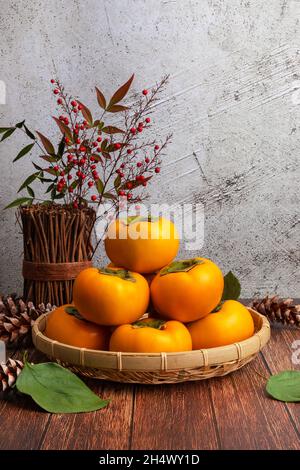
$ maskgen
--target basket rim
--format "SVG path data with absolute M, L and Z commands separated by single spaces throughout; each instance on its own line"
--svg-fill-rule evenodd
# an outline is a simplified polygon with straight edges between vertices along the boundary
M 33 342 L 37 349 L 51 357 L 77 365 L 102 369 L 133 370 L 170 370 L 215 365 L 243 359 L 252 355 L 257 354 L 268 341 L 270 336 L 270 325 L 268 319 L 252 309 L 247 307 L 252 316 L 260 325 L 257 331 L 249 338 L 243 341 L 224 346 L 212 348 L 180 352 L 156 353 L 147 353 L 119 352 L 82 348 L 64 344 L 46 337 L 43 333 L 46 323 L 47 317 L 51 312 L 41 315 L 35 322 L 32 329 Z M 221 353 L 225 360 L 220 360 Z

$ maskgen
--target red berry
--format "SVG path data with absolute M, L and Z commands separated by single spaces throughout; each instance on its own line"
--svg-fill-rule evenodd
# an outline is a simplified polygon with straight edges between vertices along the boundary
M 146 89 L 145 88 L 142 92 L 142 93 L 145 97 L 148 93 L 148 90 Z
M 65 139 L 66 144 L 69 144 L 70 142 L 70 140 L 67 136 Z
M 82 143 L 81 142 L 81 141 L 78 137 L 76 140 L 77 145 L 78 144 Z
M 74 99 L 73 101 L 72 99 L 71 104 L 73 107 L 77 106 L 77 103 Z
M 119 196 L 125 196 L 126 194 L 127 193 L 123 190 L 120 190 L 119 192 Z
M 82 110 L 82 105 L 80 103 L 78 106 L 78 110 Z
M 59 116 L 59 120 L 64 121 L 64 117 L 65 116 L 61 115 Z
M 139 163 L 138 161 L 137 166 L 139 169 L 142 165 L 142 163 L 140 162 Z
M 79 163 L 81 164 L 79 165 L 84 165 L 86 163 L 86 159 L 85 158 L 81 158 L 83 159 L 80 159 Z
M 64 176 L 65 175 L 65 171 L 62 170 L 60 173 L 60 176 Z
M 80 129 L 78 128 L 80 127 L 78 123 L 76 123 L 75 126 L 76 129 Z
M 137 130 L 138 130 L 139 134 L 140 133 L 143 131 L 143 127 L 141 127 L 139 126 Z
M 132 182 L 127 182 L 126 185 L 127 189 L 132 189 L 133 185 Z
M 114 149 L 117 150 L 119 150 L 121 148 L 121 144 L 119 143 L 115 143 L 114 145 Z
M 145 119 L 146 123 L 150 123 L 151 121 L 150 117 L 148 117 Z
M 78 135 L 79 134 L 79 130 L 77 129 L 74 130 L 75 135 Z
M 60 105 L 64 102 L 63 101 L 60 97 L 57 101 L 57 104 Z
M 87 150 L 85 146 L 80 146 L 79 150 L 81 151 L 79 152 L 86 152 L 86 150 Z
M 101 147 L 97 147 L 97 151 L 100 152 L 101 152 Z
M 66 116 L 64 119 L 64 122 L 67 126 L 69 124 L 69 120 Z
M 124 169 L 125 168 L 125 164 L 123 162 L 120 166 L 121 169 Z
M 81 177 L 80 175 L 81 179 L 85 179 L 86 177 L 86 175 L 82 173 L 81 172 Z
M 97 142 L 94 142 L 92 143 L 93 147 L 97 147 L 98 146 Z
M 139 205 L 135 205 L 135 208 L 137 211 L 140 210 L 140 206 Z
M 72 193 L 73 192 L 73 188 L 71 187 L 69 187 L 68 190 L 69 193 Z
M 89 187 L 91 187 L 95 184 L 91 181 L 89 181 L 88 184 Z
M 143 181 L 143 183 L 142 183 L 145 188 L 147 185 L 147 181 Z
M 136 133 L 136 128 L 132 127 L 130 130 L 131 133 L 134 134 Z
M 120 172 L 119 175 L 122 179 L 124 177 L 124 173 L 122 172 Z
M 53 92 L 55 95 L 59 94 L 59 90 L 58 89 L 54 89 Z
M 69 174 L 67 177 L 68 180 L 72 180 L 72 175 Z
M 159 150 L 160 146 L 159 148 L 159 145 L 155 145 L 154 150 Z
M 96 169 L 96 165 L 94 163 L 92 166 L 91 164 L 91 169 L 94 170 Z
M 75 115 L 78 111 L 77 108 L 73 108 L 72 110 L 74 114 L 75 112 Z
M 55 165 L 54 168 L 55 171 L 58 171 L 59 170 L 59 166 L 57 165 Z
M 127 193 L 127 198 L 128 200 L 132 198 L 132 193 Z
M 83 123 L 83 125 L 87 126 L 86 125 L 88 124 L 86 120 L 84 120 Z
M 97 142 L 101 142 L 102 140 L 101 136 L 100 138 L 99 136 L 97 139 Z
M 73 203 L 73 206 L 76 210 L 78 207 L 78 203 L 76 201 Z
M 57 187 L 57 191 L 60 192 L 62 191 L 62 188 L 59 184 Z
M 56 82 L 54 81 L 56 80 L 52 79 L 49 81 L 53 84 Z
M 160 168 L 158 167 L 156 168 L 155 169 L 155 173 L 160 173 Z
M 81 125 L 80 128 L 82 130 L 84 130 L 84 125 Z
M 76 173 L 76 174 L 79 178 L 81 176 L 81 172 L 79 169 Z
M 147 164 L 150 162 L 150 159 L 147 157 L 146 156 L 145 161 Z
M 96 201 L 97 200 L 97 196 L 96 195 L 92 195 L 91 198 L 92 201 Z
M 127 154 L 132 154 L 132 149 L 128 149 L 127 152 Z
M 67 158 L 70 163 L 73 159 L 72 153 L 71 155 L 70 153 L 67 157 Z

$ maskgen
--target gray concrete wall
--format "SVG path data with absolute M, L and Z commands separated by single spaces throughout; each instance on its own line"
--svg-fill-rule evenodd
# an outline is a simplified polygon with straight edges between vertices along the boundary
M 202 202 L 205 207 L 205 244 L 200 254 L 213 258 L 226 271 L 231 269 L 241 278 L 244 296 L 270 292 L 299 297 L 300 270 L 299 215 L 299 178 L 300 50 L 299 38 L 300 0 L 135 0 L 0 0 L 0 79 L 7 84 L 7 105 L 0 104 L 0 124 L 4 125 L 26 117 L 31 126 L 51 136 L 56 130 L 50 119 L 54 103 L 48 82 L 55 70 L 67 87 L 93 108 L 92 89 L 96 83 L 108 94 L 132 73 L 136 73 L 134 91 L 149 87 L 165 73 L 170 73 L 171 80 L 164 98 L 156 107 L 156 120 L 160 122 L 159 134 L 174 132 L 173 142 L 165 159 L 162 173 L 151 187 L 151 201 Z M 13 211 L 0 212 L 0 290 L 4 292 L 21 290 L 21 236 L 15 223 Z M 30 162 L 25 160 L 13 167 L 12 159 L 23 144 L 20 134 L 5 145 L 0 145 L 1 179 L 1 208 L 14 198 L 16 190 L 30 169 Z

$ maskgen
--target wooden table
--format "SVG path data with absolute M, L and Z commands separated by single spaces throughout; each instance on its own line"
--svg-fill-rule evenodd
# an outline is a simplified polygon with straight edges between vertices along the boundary
M 274 328 L 270 342 L 256 359 L 239 371 L 225 377 L 192 383 L 158 386 L 127 385 L 88 380 L 88 385 L 103 398 L 110 398 L 111 402 L 107 408 L 96 412 L 73 415 L 52 415 L 42 411 L 27 397 L 15 399 L 10 402 L 0 401 L 0 449 L 142 449 L 146 450 L 227 449 L 300 449 L 300 404 L 285 404 L 268 398 L 265 393 L 266 379 L 272 374 L 287 369 L 299 369 L 300 365 L 296 366 L 292 364 L 291 357 L 293 352 L 292 343 L 300 338 L 300 330 Z M 34 351 L 31 359 L 38 360 L 42 358 Z

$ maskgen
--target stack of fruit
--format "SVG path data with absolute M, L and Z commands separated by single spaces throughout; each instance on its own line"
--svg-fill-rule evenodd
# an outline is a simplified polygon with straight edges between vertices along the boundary
M 106 253 L 112 262 L 105 268 L 89 268 L 81 272 L 75 280 L 73 295 L 73 304 L 61 306 L 48 316 L 45 334 L 51 339 L 70 345 L 92 349 L 142 353 L 174 352 L 222 346 L 246 339 L 254 334 L 254 325 L 252 316 L 244 306 L 235 300 L 222 301 L 224 282 L 222 273 L 218 266 L 208 259 L 197 257 L 191 259 L 174 261 L 179 247 L 179 238 L 175 226 L 169 221 L 160 217 L 156 219 L 136 217 L 124 220 L 118 219 L 110 225 L 105 242 Z

